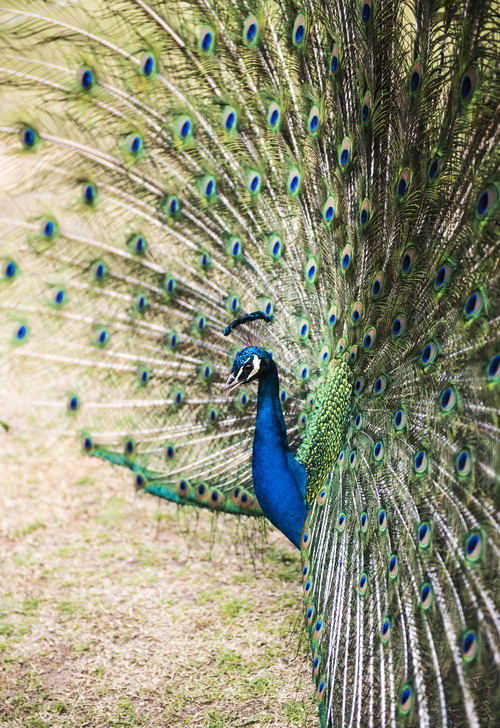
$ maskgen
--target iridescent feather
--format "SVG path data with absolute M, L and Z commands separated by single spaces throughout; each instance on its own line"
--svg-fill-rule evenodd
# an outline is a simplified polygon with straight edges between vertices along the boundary
M 260 345 L 276 363 L 289 446 L 307 470 L 307 518 L 301 538 L 306 623 L 312 647 L 314 684 L 323 726 L 484 726 L 493 724 L 495 676 L 500 663 L 499 616 L 497 611 L 499 526 L 494 494 L 499 468 L 498 227 L 498 13 L 494 2 L 399 0 L 273 2 L 104 0 L 96 3 L 8 2 L 1 12 L 0 61 L 1 216 L 0 279 L 1 423 L 13 430 L 50 428 L 65 438 L 81 437 L 83 451 L 129 469 L 135 486 L 177 502 L 248 515 L 263 515 L 252 488 L 251 460 L 257 394 L 252 383 L 224 397 L 224 384 L 240 346 L 222 332 L 235 318 L 259 309 L 276 320 L 263 328 Z

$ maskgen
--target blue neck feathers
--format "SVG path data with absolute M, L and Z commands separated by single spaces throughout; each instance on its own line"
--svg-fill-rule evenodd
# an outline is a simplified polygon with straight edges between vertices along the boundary
M 271 359 L 269 371 L 259 379 L 257 414 L 253 446 L 252 467 L 254 489 L 260 505 L 268 519 L 298 547 L 301 533 L 307 513 L 305 498 L 306 468 L 297 462 L 288 445 L 286 429 L 279 397 L 279 379 L 275 363 Z

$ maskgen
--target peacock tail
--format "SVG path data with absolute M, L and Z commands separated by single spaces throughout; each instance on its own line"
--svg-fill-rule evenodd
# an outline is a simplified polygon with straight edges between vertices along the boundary
M 499 524 L 495 489 L 498 475 L 499 163 L 498 8 L 489 0 L 302 0 L 185 0 L 101 0 L 95 3 L 7 2 L 1 12 L 0 59 L 1 218 L 0 347 L 2 354 L 0 420 L 8 426 L 80 438 L 84 452 L 129 469 L 135 486 L 170 500 L 246 515 L 263 515 L 252 485 L 251 458 L 257 394 L 252 384 L 224 397 L 224 384 L 240 346 L 236 336 L 224 337 L 224 328 L 237 317 L 259 309 L 275 320 L 262 328 L 259 346 L 271 353 L 279 374 L 279 394 L 291 449 L 306 468 L 308 516 L 301 538 L 305 617 L 313 655 L 313 674 L 322 726 L 493 726 L 500 647 L 497 603 Z

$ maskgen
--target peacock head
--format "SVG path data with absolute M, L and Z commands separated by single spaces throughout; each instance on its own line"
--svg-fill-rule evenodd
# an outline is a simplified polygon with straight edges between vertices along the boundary
M 271 366 L 272 358 L 270 353 L 255 346 L 250 346 L 238 352 L 234 360 L 231 372 L 225 386 L 225 394 L 227 395 L 239 386 L 260 379 L 268 373 Z
M 225 394 L 227 395 L 239 386 L 261 378 L 269 371 L 272 365 L 272 355 L 268 352 L 257 346 L 260 336 L 262 324 L 266 325 L 273 321 L 273 317 L 261 311 L 255 311 L 233 321 L 224 331 L 225 336 L 235 332 L 237 337 L 246 344 L 245 348 L 238 352 L 234 360 L 231 372 L 225 387 Z

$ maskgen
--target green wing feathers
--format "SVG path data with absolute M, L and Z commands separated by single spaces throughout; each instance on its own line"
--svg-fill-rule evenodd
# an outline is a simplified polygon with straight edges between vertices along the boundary
M 352 390 L 352 375 L 347 364 L 343 360 L 333 359 L 326 374 L 324 384 L 320 381 L 317 401 L 312 402 L 313 409 L 308 420 L 306 415 L 306 434 L 297 452 L 297 460 L 306 467 L 307 474 L 306 493 L 306 498 L 308 505 L 312 505 L 315 499 L 337 460 L 344 442 L 350 410 L 350 402 Z
M 3 11 L 0 50 L 1 272 L 0 279 L 1 423 L 26 430 L 49 428 L 63 437 L 80 437 L 85 452 L 129 469 L 136 486 L 170 500 L 248 515 L 262 515 L 252 489 L 251 458 L 257 392 L 251 386 L 225 398 L 224 384 L 239 346 L 236 337 L 223 337 L 224 328 L 238 316 L 258 309 L 275 316 L 258 345 L 272 352 L 279 371 L 282 402 L 290 445 L 308 471 L 308 500 L 313 503 L 302 538 L 305 615 L 312 647 L 314 683 L 323 726 L 484 726 L 493 724 L 495 675 L 500 660 L 499 617 L 496 602 L 499 537 L 498 508 L 499 254 L 498 12 L 493 2 L 367 0 L 363 2 L 270 2 L 109 0 L 99 3 L 9 2 Z M 346 413 L 333 426 L 329 411 Z

